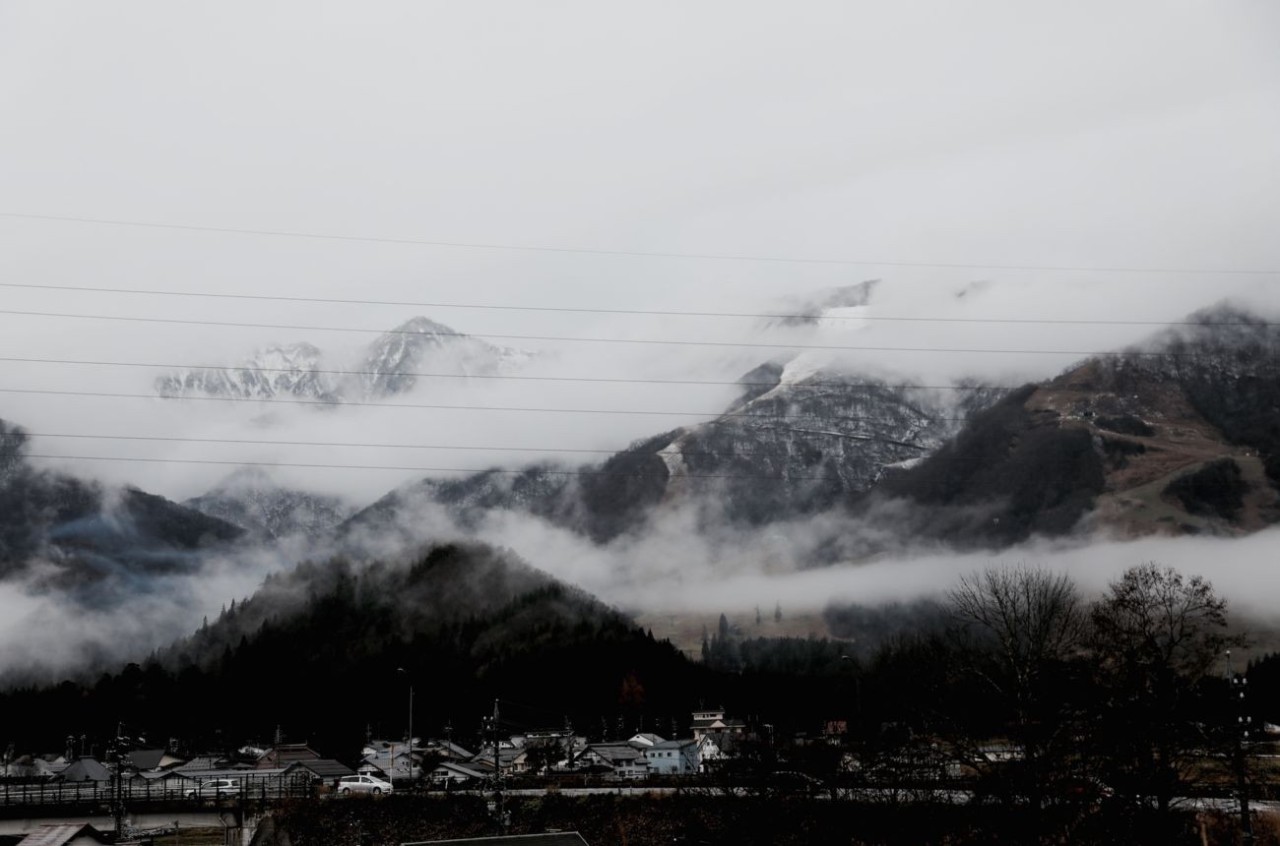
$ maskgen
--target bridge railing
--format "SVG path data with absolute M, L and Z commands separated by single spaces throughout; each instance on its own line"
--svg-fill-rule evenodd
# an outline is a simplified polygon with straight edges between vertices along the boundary
M 234 791 L 227 791 L 220 797 L 188 794 L 199 789 L 199 780 L 127 778 L 119 784 L 114 781 L 86 781 L 78 782 L 52 781 L 0 784 L 0 807 L 63 805 L 103 805 L 119 800 L 135 802 L 154 803 L 229 800 L 272 800 L 288 798 L 303 798 L 312 794 L 313 789 L 309 778 L 302 776 L 279 777 L 254 777 L 251 772 L 236 777 L 240 786 Z

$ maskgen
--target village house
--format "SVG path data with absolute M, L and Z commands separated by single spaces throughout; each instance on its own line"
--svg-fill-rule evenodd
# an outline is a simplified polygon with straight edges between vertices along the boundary
M 254 769 L 253 765 L 247 764 L 241 764 L 221 758 L 208 755 L 198 755 L 174 768 L 175 771 L 183 773 L 197 773 L 216 770 L 237 769 Z
M 699 763 L 699 772 L 706 773 L 714 771 L 733 756 L 738 739 L 736 735 L 727 733 L 705 734 L 697 741 L 697 759 Z
M 625 742 L 632 745 L 639 749 L 649 748 L 658 743 L 664 742 L 665 738 L 653 733 L 645 733 L 641 732 L 634 735 Z
M 110 842 L 106 836 L 92 825 L 84 823 L 61 823 L 55 824 L 41 825 L 26 835 L 22 840 L 18 841 L 17 846 L 97 846 Z
M 654 775 L 685 775 L 697 773 L 700 769 L 700 762 L 698 756 L 698 741 L 691 739 L 685 739 L 660 742 L 645 751 L 648 764 L 648 773 Z
M 384 742 L 377 742 L 365 747 L 365 754 L 357 770 L 360 774 L 371 774 L 392 782 L 411 780 L 421 775 L 421 752 L 411 751 L 407 743 L 395 744 L 388 744 Z
M 165 770 L 184 764 L 184 760 L 171 754 L 165 749 L 147 749 L 145 750 L 133 750 L 124 755 L 122 763 L 124 768 L 138 773 Z
M 518 775 L 527 772 L 529 768 L 528 755 L 528 750 L 524 748 L 516 748 L 507 743 L 499 744 L 498 758 L 498 767 L 501 775 Z M 494 770 L 494 759 L 492 746 L 477 753 L 470 761 L 466 762 L 468 766 L 492 774 Z
M 286 779 L 305 773 L 312 783 L 333 786 L 341 777 L 356 774 L 353 770 L 335 759 L 315 759 L 295 761 L 283 769 L 281 776 Z
M 619 778 L 642 778 L 648 773 L 648 762 L 645 749 L 637 748 L 629 743 L 599 743 L 589 745 L 578 757 L 578 767 L 599 770 L 606 770 L 611 776 Z
M 320 753 L 310 747 L 305 743 L 296 743 L 292 744 L 278 744 L 267 750 L 257 759 L 256 768 L 267 769 L 286 767 L 292 763 L 300 761 L 315 760 L 321 757 Z
M 742 735 L 745 731 L 745 724 L 742 720 L 726 719 L 725 710 L 721 709 L 697 711 L 692 713 L 692 732 L 694 740 L 700 740 L 708 734 L 718 735 L 723 734 Z
M 156 796 L 184 795 L 190 788 L 198 782 L 189 775 L 179 771 L 175 769 L 147 771 L 137 774 L 136 778 L 140 779 L 147 785 L 143 789 L 146 794 Z
M 38 756 L 34 755 L 21 755 L 6 761 L 0 768 L 0 776 L 13 779 L 46 780 L 51 779 L 60 773 L 69 765 L 65 757 L 57 755 Z
M 471 765 L 450 761 L 443 761 L 429 775 L 430 781 L 437 786 L 448 787 L 474 781 L 478 782 L 487 779 L 491 770 L 487 772 Z
M 474 757 L 474 753 L 449 740 L 429 739 L 422 747 L 423 754 L 432 755 L 448 761 L 467 761 Z
M 76 759 L 60 773 L 60 777 L 63 781 L 72 782 L 105 782 L 110 780 L 110 772 L 101 762 L 91 757 L 81 757 Z

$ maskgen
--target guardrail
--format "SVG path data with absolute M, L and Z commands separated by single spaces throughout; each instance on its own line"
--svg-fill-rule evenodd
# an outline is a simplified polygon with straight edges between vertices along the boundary
M 224 792 L 221 797 L 197 795 L 193 798 L 187 794 L 199 788 L 199 781 L 177 782 L 171 779 L 157 780 L 138 778 L 126 779 L 119 783 L 114 780 L 102 782 L 62 782 L 56 781 L 0 784 L 0 808 L 11 807 L 70 805 L 102 806 L 118 801 L 150 803 L 182 803 L 245 800 L 270 800 L 307 797 L 314 794 L 315 788 L 309 775 L 254 778 L 251 772 L 237 778 L 240 784 L 237 790 Z

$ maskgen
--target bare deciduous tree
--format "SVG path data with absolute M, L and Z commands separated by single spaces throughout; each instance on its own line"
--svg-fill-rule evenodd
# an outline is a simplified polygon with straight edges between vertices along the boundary
M 1160 809 L 1167 811 L 1192 754 L 1204 748 L 1207 737 L 1198 710 L 1204 706 L 1197 699 L 1198 687 L 1213 670 L 1226 648 L 1242 642 L 1242 637 L 1229 635 L 1225 601 L 1215 594 L 1210 583 L 1199 576 L 1185 577 L 1175 570 L 1148 563 L 1126 571 L 1093 608 L 1092 621 L 1099 680 L 1104 697 L 1096 735 L 1118 788 L 1138 796 L 1154 797 Z
M 1024 567 L 1009 569 L 991 569 L 962 578 L 959 585 L 948 594 L 948 606 L 957 625 L 956 634 L 964 671 L 975 675 L 1004 712 L 1004 725 L 1022 760 L 1016 767 L 1021 791 L 1038 805 L 1048 782 L 1058 774 L 1057 755 L 1069 720 L 1063 710 L 1064 700 L 1051 690 L 1065 678 L 1064 669 L 1080 655 L 1087 641 L 1088 614 L 1073 581 L 1065 575 Z

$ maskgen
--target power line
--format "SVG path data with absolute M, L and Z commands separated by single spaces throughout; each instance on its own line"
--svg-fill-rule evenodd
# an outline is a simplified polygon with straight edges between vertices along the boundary
M 27 458 L 51 460 L 94 461 L 133 463 L 148 463 L 251 467 L 271 467 L 316 469 L 411 472 L 520 475 L 530 472 L 530 469 L 431 467 L 391 465 L 359 465 L 289 462 L 238 461 L 223 460 L 75 455 L 28 453 Z M 836 482 L 838 478 L 830 476 L 715 474 L 670 473 L 663 476 L 650 473 L 630 473 L 611 471 L 558 470 L 537 467 L 536 472 L 548 475 L 571 477 L 610 477 L 635 478 L 748 480 L 801 481 L 817 481 Z
M 404 301 L 209 292 L 0 282 L 0 288 L 200 298 L 299 303 L 388 306 L 430 309 L 448 309 L 672 317 L 740 318 L 805 321 L 826 320 L 849 320 L 877 322 L 987 324 L 1136 326 L 1202 326 L 1278 325 L 1271 322 L 1232 321 L 1210 322 L 1188 320 L 1176 321 L 1130 320 L 951 317 L 917 317 L 874 315 L 844 315 L 767 313 L 538 306 L 443 302 Z
M 647 379 L 612 377 L 590 377 L 447 373 L 404 371 L 378 371 L 319 369 L 300 371 L 294 368 L 278 368 L 244 365 L 218 365 L 159 362 L 137 362 L 4 356 L 0 356 L 0 361 L 20 363 L 54 364 L 65 365 L 215 371 L 245 371 L 259 373 L 291 373 L 304 372 L 310 374 L 342 376 L 372 376 L 483 380 L 584 383 L 674 385 L 697 386 L 723 386 L 747 388 L 776 388 L 781 383 L 714 380 Z M 932 390 L 1013 390 L 1012 386 L 984 385 L 931 385 L 840 382 L 804 382 L 786 383 L 789 388 L 801 387 L 810 388 Z
M 560 342 L 653 345 L 665 346 L 868 352 L 970 353 L 974 354 L 1104 356 L 1177 357 L 1195 356 L 1195 352 L 1151 351 L 1090 351 L 1068 350 L 902 347 L 871 345 L 783 344 L 758 342 L 612 338 L 608 337 L 575 337 L 496 334 L 472 334 L 451 331 L 431 333 L 433 337 L 448 337 L 512 341 Z M 403 330 L 387 330 L 345 327 L 312 326 L 113 315 L 85 314 L 0 309 L 0 314 L 22 316 L 224 327 L 271 329 L 292 331 L 341 332 L 387 335 L 421 336 L 425 333 Z
M 509 452 L 589 454 L 616 454 L 619 450 L 580 448 L 550 448 L 471 445 L 448 445 L 393 443 L 372 443 L 329 441 L 315 441 L 157 436 L 33 432 L 27 431 L 26 435 L 33 438 L 104 440 L 174 443 L 190 443 L 242 445 L 331 447 L 405 449 L 452 451 Z
M 366 305 L 440 309 L 496 310 L 504 311 L 657 316 L 717 317 L 792 320 L 815 320 L 820 315 L 806 314 L 742 313 L 726 312 L 653 310 L 604 308 L 532 306 L 382 300 L 239 294 L 149 289 L 118 288 L 22 283 L 0 283 L 0 287 L 61 291 L 167 296 L 349 305 Z M 825 319 L 852 320 L 861 318 L 853 316 L 833 316 Z M 885 320 L 900 319 L 913 320 L 917 318 L 865 318 Z
M 487 411 L 533 413 L 560 413 L 614 415 L 675 416 L 682 417 L 778 420 L 796 419 L 865 422 L 900 422 L 899 418 L 890 417 L 750 414 L 737 412 L 709 412 L 671 411 L 648 409 L 593 409 L 540 407 L 463 405 L 311 400 L 299 398 L 269 398 L 210 396 L 168 396 L 164 395 L 42 389 L 0 388 L 0 393 L 35 395 L 192 401 L 205 402 L 241 402 L 275 404 L 315 405 L 328 407 L 351 406 L 457 411 Z M 964 422 L 967 418 L 930 417 L 922 415 L 921 419 L 934 422 Z
M 171 464 L 214 466 L 376 471 L 393 471 L 400 472 L 520 475 L 533 471 L 546 475 L 568 477 L 630 478 L 635 479 L 649 478 L 666 480 L 683 479 L 774 481 L 782 482 L 803 481 L 834 483 L 841 481 L 838 477 L 828 476 L 771 474 L 767 475 L 749 474 L 709 474 L 669 473 L 664 476 L 648 473 L 632 473 L 608 471 L 558 470 L 546 468 L 524 468 L 520 469 L 432 467 L 389 465 L 360 465 L 289 462 L 235 461 L 196 459 L 103 456 L 30 453 L 27 458 L 47 460 L 94 461 L 118 463 Z M 1134 489 L 1107 492 L 1117 495 L 1122 495 Z
M 1280 276 L 1280 270 L 1245 268 L 1192 268 L 1050 265 L 991 263 L 938 262 L 860 259 L 766 256 L 735 254 L 622 250 L 439 240 L 335 234 L 240 227 L 222 227 L 62 215 L 46 215 L 16 212 L 0 212 L 0 217 L 109 226 L 348 242 L 392 244 L 462 249 L 667 259 L 700 260 L 832 266 L 870 266 L 937 269 L 1032 271 L 1085 273 Z
M 454 445 L 321 441 L 189 437 L 68 433 L 26 432 L 29 437 L 34 438 L 173 443 L 189 443 L 239 445 L 326 447 L 433 450 L 438 451 L 515 452 L 543 454 L 573 454 L 614 455 L 627 450 L 595 448 L 516 447 L 491 445 Z M 802 430 L 803 434 L 822 437 L 890 442 L 917 449 L 926 449 L 919 445 L 861 434 Z M 686 456 L 695 455 L 716 456 L 722 454 L 714 451 L 681 449 L 680 454 Z M 755 451 L 734 451 L 734 458 L 767 453 Z

